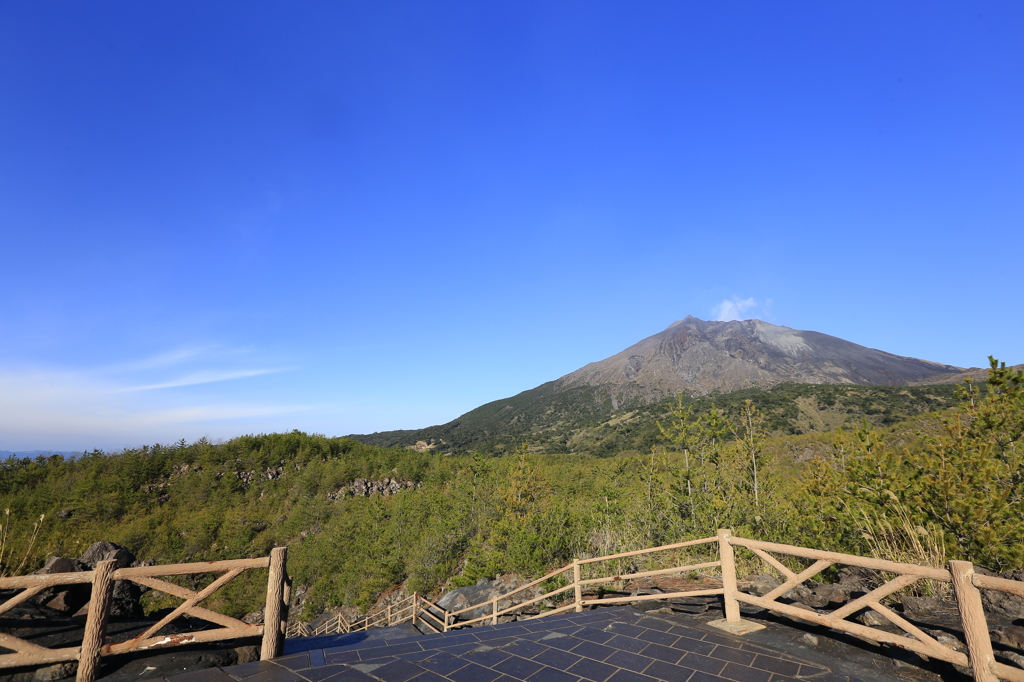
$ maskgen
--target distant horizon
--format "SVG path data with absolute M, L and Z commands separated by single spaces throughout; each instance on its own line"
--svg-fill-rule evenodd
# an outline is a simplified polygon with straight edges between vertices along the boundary
M 826 334 L 894 354 L 962 367 L 978 366 L 990 355 L 1016 362 L 1024 332 L 1023 277 L 1009 260 L 1024 249 L 1024 121 L 1023 2 L 804 3 L 538 2 L 335 3 L 318 0 L 287 7 L 239 2 L 111 3 L 4 3 L 0 25 L 0 94 L 0 211 L 0 250 L 7 255 L 0 294 L 0 448 L 11 451 L 91 449 L 297 430 L 329 434 L 369 433 L 443 422 L 499 397 L 513 395 L 616 353 L 689 313 L 719 319 L 748 318 Z
M 68 449 L 60 450 L 56 449 L 36 448 L 13 451 L 0 449 L 0 459 L 12 456 L 34 456 L 52 454 L 59 454 L 63 456 L 78 456 L 94 450 L 101 450 L 107 453 L 114 453 L 159 444 L 168 447 L 180 442 L 182 437 L 162 442 L 158 439 L 145 440 L 138 443 L 119 446 L 95 447 L 80 450 Z M 351 431 L 343 434 L 325 435 L 331 438 L 340 438 L 363 434 L 370 434 L 386 431 L 416 430 L 447 423 L 472 410 L 488 403 L 505 399 L 537 387 L 531 386 L 512 394 L 490 398 L 464 412 L 452 416 L 444 421 L 416 426 L 400 426 L 393 429 L 382 429 L 374 431 Z M 238 437 L 268 433 L 287 433 L 296 429 L 285 428 L 277 431 L 251 431 L 213 438 L 208 435 L 200 435 L 193 439 L 184 439 L 189 445 L 203 438 L 215 443 L 227 441 Z M 753 318 L 730 320 L 706 320 L 693 315 L 688 315 L 670 323 L 667 327 L 650 335 L 655 335 L 673 327 L 691 317 L 703 322 L 763 322 L 769 324 L 775 324 L 758 318 Z M 986 369 L 987 365 L 978 364 L 969 366 L 953 366 L 966 371 Z M 567 375 L 564 374 L 545 381 L 553 381 Z M 1006 362 L 1007 366 L 1017 366 L 1021 364 Z M 794 330 L 806 332 L 817 330 Z M 919 360 L 929 360 L 926 358 L 915 358 Z M 305 431 L 310 434 L 318 432 Z M 573 370 L 565 374 L 572 374 Z M 616 352 L 621 352 L 624 348 Z

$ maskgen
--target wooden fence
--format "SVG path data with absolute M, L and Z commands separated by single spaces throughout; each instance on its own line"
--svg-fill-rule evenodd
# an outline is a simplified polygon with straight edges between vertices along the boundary
M 77 682 L 94 682 L 100 657 L 187 644 L 227 640 L 245 637 L 262 636 L 261 659 L 268 659 L 280 654 L 284 637 L 289 587 L 286 575 L 286 547 L 272 549 L 270 557 L 115 569 L 115 561 L 99 561 L 93 571 L 0 578 L 0 590 L 23 589 L 0 606 L 0 615 L 31 599 L 48 588 L 80 584 L 92 584 L 83 640 L 80 646 L 49 649 L 11 635 L 0 633 L 0 646 L 14 652 L 0 655 L 0 668 L 51 664 L 64 661 L 78 661 Z M 183 599 L 180 605 L 136 637 L 123 642 L 104 643 L 113 586 L 116 580 L 124 580 Z M 202 607 L 201 603 L 246 570 L 269 568 L 263 625 L 253 625 Z M 189 615 L 222 626 L 216 629 L 165 635 L 159 632 L 182 615 Z M 206 573 L 223 573 L 211 583 L 197 592 L 159 578 Z
M 717 536 L 615 555 L 576 560 L 506 594 L 450 612 L 416 594 L 395 605 L 369 615 L 350 625 L 340 614 L 321 624 L 315 631 L 297 622 L 289 629 L 289 636 L 352 632 L 409 621 L 426 623 L 429 617 L 432 631 L 447 631 L 480 623 L 498 624 L 499 618 L 538 603 L 556 599 L 566 602 L 528 618 L 538 618 L 570 611 L 582 611 L 585 607 L 699 596 L 723 595 L 725 618 L 711 623 L 736 634 L 761 628 L 741 618 L 740 603 L 745 603 L 873 641 L 888 644 L 971 669 L 977 682 L 996 682 L 1000 679 L 1024 682 L 1024 670 L 995 661 L 979 589 L 997 590 L 1024 596 L 1024 582 L 978 575 L 970 562 L 951 561 L 947 570 L 735 537 L 729 530 L 719 530 Z M 883 604 L 882 599 L 923 580 L 952 583 L 968 650 L 966 654 L 947 647 Z M 856 566 L 881 572 L 883 585 L 829 612 L 809 611 L 777 600 L 787 593 L 832 565 Z M 614 582 L 709 569 L 720 568 L 722 588 L 608 598 L 587 597 L 585 589 Z M 656 553 L 669 553 L 705 545 L 717 552 L 718 560 L 641 571 L 621 572 L 605 570 L 603 575 L 583 579 L 583 567 L 599 573 L 599 564 L 629 560 L 634 563 Z M 760 598 L 738 590 L 735 552 L 741 548 L 779 574 L 783 583 Z M 903 631 L 901 635 L 847 620 L 865 609 L 873 610 Z M 564 583 L 548 592 L 517 602 L 514 596 L 550 581 Z M 776 555 L 814 561 L 809 567 L 795 572 Z M 475 610 L 484 614 L 468 618 Z
M 497 624 L 501 618 L 542 602 L 546 608 L 532 619 L 592 606 L 686 597 L 722 595 L 725 618 L 712 623 L 737 634 L 760 627 L 741 619 L 741 602 L 881 643 L 888 644 L 971 669 L 977 682 L 1024 682 L 1024 670 L 996 661 L 982 604 L 980 589 L 1003 591 L 1024 597 L 1024 583 L 978 574 L 970 562 L 952 561 L 942 569 L 734 537 L 730 530 L 719 530 L 717 536 L 619 554 L 576 560 L 506 594 L 449 613 L 418 593 L 350 623 L 339 613 L 314 628 L 302 623 L 287 624 L 288 584 L 284 548 L 275 548 L 267 558 L 117 569 L 111 561 L 100 562 L 92 572 L 26 576 L 0 579 L 0 588 L 24 590 L 0 605 L 1 614 L 54 586 L 92 583 L 92 593 L 82 646 L 50 650 L 10 635 L 0 634 L 0 646 L 15 653 L 0 654 L 0 668 L 79 660 L 78 682 L 93 682 L 101 656 L 179 645 L 263 635 L 261 658 L 268 659 L 280 654 L 283 637 L 357 632 L 411 621 L 433 632 L 445 632 L 479 623 Z M 944 645 L 882 603 L 883 599 L 924 580 L 952 584 L 967 645 L 967 654 Z M 116 643 L 103 643 L 114 580 L 128 580 L 185 600 L 180 606 L 132 640 Z M 834 565 L 855 566 L 879 571 L 882 585 L 831 611 L 811 611 L 778 601 L 789 591 Z M 252 625 L 201 607 L 200 603 L 244 571 L 256 568 L 269 568 L 264 625 Z M 588 595 L 586 590 L 610 583 L 705 570 L 719 569 L 723 585 L 717 588 L 611 598 Z M 747 552 L 780 575 L 783 583 L 761 597 L 739 591 L 736 574 L 736 550 Z M 179 616 L 188 614 L 222 626 L 217 629 L 160 636 L 159 631 Z M 224 574 L 198 593 L 158 578 L 211 572 Z M 847 620 L 865 609 L 873 610 L 902 631 L 898 634 Z M 703 548 L 718 559 L 680 564 L 678 554 Z M 676 563 L 667 567 L 638 570 L 657 553 L 670 555 L 654 564 Z M 539 596 L 533 596 L 546 582 L 558 585 Z M 804 569 L 793 569 L 802 559 L 814 562 Z M 527 599 L 517 602 L 515 596 L 528 590 Z

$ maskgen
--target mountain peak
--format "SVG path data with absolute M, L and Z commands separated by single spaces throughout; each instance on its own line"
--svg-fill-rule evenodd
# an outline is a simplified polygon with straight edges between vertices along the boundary
M 756 319 L 727 321 L 705 321 L 691 315 L 670 325 L 664 331 L 647 338 L 611 357 L 588 365 L 559 379 L 556 383 L 561 389 L 580 385 L 605 386 L 621 399 L 648 402 L 681 392 L 696 396 L 754 387 L 767 388 L 783 382 L 867 385 L 903 385 L 922 382 L 962 372 L 962 368 L 895 355 L 816 332 L 797 330 Z

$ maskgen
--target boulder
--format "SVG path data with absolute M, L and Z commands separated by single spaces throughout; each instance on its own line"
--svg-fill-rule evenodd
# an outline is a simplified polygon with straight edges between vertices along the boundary
M 866 609 L 863 612 L 856 616 L 856 620 L 869 627 L 876 627 L 889 626 L 891 625 L 890 621 L 872 609 Z
M 942 610 L 942 603 L 940 599 L 936 597 L 918 597 L 909 595 L 901 597 L 901 602 L 903 609 L 903 614 L 907 617 L 916 620 L 920 620 L 935 616 L 938 612 Z
M 87 584 L 70 585 L 54 587 L 43 591 L 32 600 L 35 603 L 64 614 L 74 613 L 88 602 L 90 598 L 91 587 Z M 34 573 L 46 575 L 79 572 L 87 569 L 85 565 L 76 560 L 58 556 L 54 556 L 47 560 L 43 567 Z
M 824 584 L 814 588 L 801 601 L 815 608 L 837 608 L 848 601 L 850 596 L 847 588 L 841 585 Z
M 136 556 L 124 547 L 105 541 L 101 541 L 92 544 L 79 558 L 78 561 L 86 565 L 93 570 L 98 562 L 104 560 L 115 560 L 115 569 L 130 567 L 135 560 Z
M 110 607 L 110 617 L 121 619 L 143 616 L 143 609 L 140 602 L 142 591 L 138 585 L 130 581 L 124 580 L 119 580 L 114 582 Z M 113 560 L 115 569 L 130 567 L 136 560 L 135 555 L 126 548 L 107 541 L 101 541 L 92 544 L 77 560 L 92 570 L 100 561 Z
M 48 559 L 42 568 L 34 572 L 34 574 L 49 574 L 75 572 L 79 572 L 87 568 L 77 560 L 58 556 L 55 556 Z
M 845 566 L 839 570 L 839 585 L 843 586 L 851 594 L 857 592 L 866 593 L 882 584 L 876 571 L 858 566 Z
M 437 600 L 437 605 L 449 612 L 459 610 L 475 604 L 486 602 L 511 592 L 528 583 L 515 574 L 504 574 L 492 581 L 482 577 L 476 584 L 450 591 Z M 515 604 L 540 596 L 541 590 L 537 586 L 518 592 L 511 599 L 499 599 L 499 609 L 503 609 Z M 484 603 L 483 605 L 459 616 L 459 620 L 470 620 L 492 614 L 491 604 Z
M 763 597 L 782 583 L 776 577 L 764 574 L 766 575 L 755 575 L 749 581 L 744 591 L 759 597 Z
M 1005 625 L 991 630 L 991 635 L 993 640 L 999 643 L 1024 651 L 1024 627 L 1016 625 Z
M 34 671 L 32 678 L 34 682 L 53 682 L 74 677 L 77 673 L 78 661 L 68 661 L 38 668 Z
M 997 590 L 982 589 L 982 602 L 986 610 L 1010 619 L 1024 618 L 1024 597 Z M 999 576 L 1006 579 L 1024 582 L 1024 569 L 1006 573 Z M 977 572 L 989 575 L 993 574 L 978 567 L 974 567 Z

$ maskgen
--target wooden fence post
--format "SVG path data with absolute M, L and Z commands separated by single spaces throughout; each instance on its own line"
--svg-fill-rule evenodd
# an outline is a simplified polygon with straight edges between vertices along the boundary
M 417 617 L 418 597 L 418 593 L 414 592 L 413 598 L 412 609 L 412 622 L 414 626 L 417 624 Z
M 995 661 L 980 592 L 973 582 L 974 568 L 972 563 L 967 561 L 949 561 L 949 568 L 968 648 L 968 655 L 975 682 L 998 682 L 999 678 L 993 670 Z
M 492 601 L 492 625 L 498 625 L 498 597 L 495 597 Z
M 109 616 L 113 582 L 112 575 L 115 565 L 114 560 L 104 560 L 97 563 L 95 568 L 86 625 L 81 650 L 79 656 L 79 664 L 76 678 L 76 682 L 93 682 L 96 678 L 106 626 Z
M 573 564 L 574 594 L 575 602 L 575 612 L 582 612 L 583 608 L 582 601 L 582 588 L 580 584 L 581 576 L 581 572 L 579 559 L 574 557 Z
M 730 541 L 732 534 L 731 529 L 718 529 L 718 535 L 724 594 L 723 595 L 726 622 L 732 624 L 740 623 L 739 603 L 735 596 L 737 590 L 736 573 L 734 551 Z
M 286 547 L 276 547 L 271 551 L 264 620 L 264 629 L 261 653 L 261 660 L 268 660 L 281 654 L 283 643 L 281 628 L 282 606 L 286 576 Z

